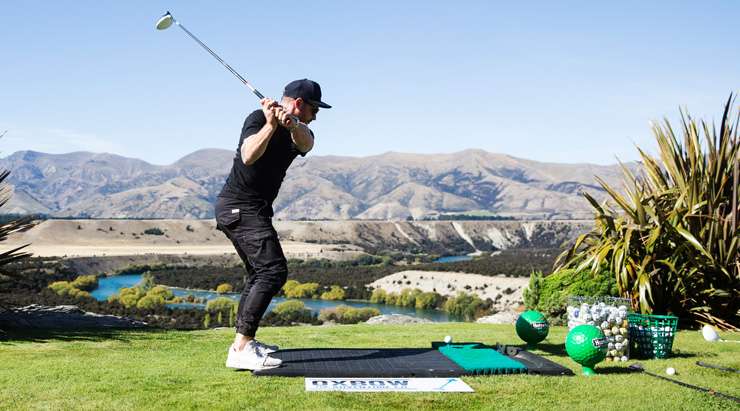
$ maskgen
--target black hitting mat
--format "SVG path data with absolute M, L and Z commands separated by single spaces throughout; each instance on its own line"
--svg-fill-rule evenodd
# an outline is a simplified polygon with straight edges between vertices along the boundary
M 411 377 L 456 377 L 466 374 L 464 370 L 435 349 L 419 349 L 404 348 L 400 349 L 292 349 L 275 352 L 271 356 L 283 360 L 282 366 L 267 370 L 253 371 L 254 376 L 284 376 L 323 377 L 398 377 L 402 378 Z
M 500 353 L 504 354 L 510 358 L 518 361 L 528 368 L 528 374 L 533 375 L 560 376 L 574 376 L 573 371 L 559 364 L 540 356 L 515 346 L 497 345 L 497 349 Z

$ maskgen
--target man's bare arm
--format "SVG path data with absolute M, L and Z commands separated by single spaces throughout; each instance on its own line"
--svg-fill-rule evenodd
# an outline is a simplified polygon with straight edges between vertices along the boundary
M 302 123 L 298 123 L 296 127 L 291 130 L 291 137 L 298 150 L 303 153 L 309 152 L 313 147 L 314 143 L 314 139 L 312 134 L 310 130 L 306 125 Z
M 274 108 L 275 103 L 272 99 L 265 98 L 260 101 L 266 120 L 265 125 L 256 133 L 244 139 L 240 148 L 240 152 L 242 160 L 245 165 L 250 165 L 257 161 L 264 153 L 271 138 L 278 126 L 277 119 Z
M 256 133 L 246 138 L 245 138 L 240 149 L 241 156 L 242 160 L 245 165 L 250 165 L 257 161 L 264 153 L 271 138 L 274 133 L 277 126 L 267 123 Z

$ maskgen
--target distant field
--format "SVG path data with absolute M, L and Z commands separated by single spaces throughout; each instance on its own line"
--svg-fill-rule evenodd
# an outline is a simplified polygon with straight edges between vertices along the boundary
M 232 338 L 232 330 L 221 329 L 195 332 L 172 331 L 136 332 L 113 331 L 101 333 L 13 334 L 11 340 L 0 343 L 0 409 L 238 409 L 277 410 L 290 409 L 313 410 L 478 410 L 501 409 L 524 410 L 634 410 L 696 410 L 737 409 L 737 404 L 646 376 L 628 373 L 623 365 L 600 364 L 594 377 L 485 376 L 463 378 L 476 392 L 472 394 L 305 393 L 302 378 L 253 377 L 247 372 L 235 372 L 223 366 L 226 349 Z M 308 347 L 428 347 L 431 341 L 451 335 L 458 341 L 519 343 L 512 326 L 456 323 L 416 325 L 366 325 L 322 327 L 263 328 L 259 337 L 287 348 Z M 700 360 L 740 369 L 740 347 L 736 344 L 706 343 L 696 331 L 678 332 L 674 359 L 642 361 L 649 371 L 662 374 L 667 366 L 675 367 L 681 381 L 714 389 L 740 397 L 740 380 L 737 375 L 698 367 L 694 363 Z M 577 371 L 578 367 L 562 352 L 566 328 L 554 327 L 538 353 Z M 725 337 L 739 339 L 740 335 L 729 335 Z

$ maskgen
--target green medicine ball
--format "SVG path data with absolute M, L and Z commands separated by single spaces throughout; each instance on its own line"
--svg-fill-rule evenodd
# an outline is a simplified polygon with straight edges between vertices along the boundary
M 516 321 L 516 331 L 519 337 L 526 342 L 529 346 L 533 346 L 546 338 L 549 331 L 549 325 L 544 315 L 536 311 L 530 310 L 522 313 Z
M 601 329 L 592 325 L 585 324 L 574 327 L 569 333 L 566 338 L 566 350 L 569 356 L 576 362 L 582 365 L 584 375 L 591 375 L 595 373 L 593 369 L 594 366 L 605 359 L 608 348 L 608 341 Z

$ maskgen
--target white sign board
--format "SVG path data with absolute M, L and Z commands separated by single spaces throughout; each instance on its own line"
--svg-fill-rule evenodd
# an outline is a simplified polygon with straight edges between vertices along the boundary
M 366 392 L 475 392 L 472 388 L 459 378 L 305 378 L 305 389 L 312 392 L 323 391 Z

